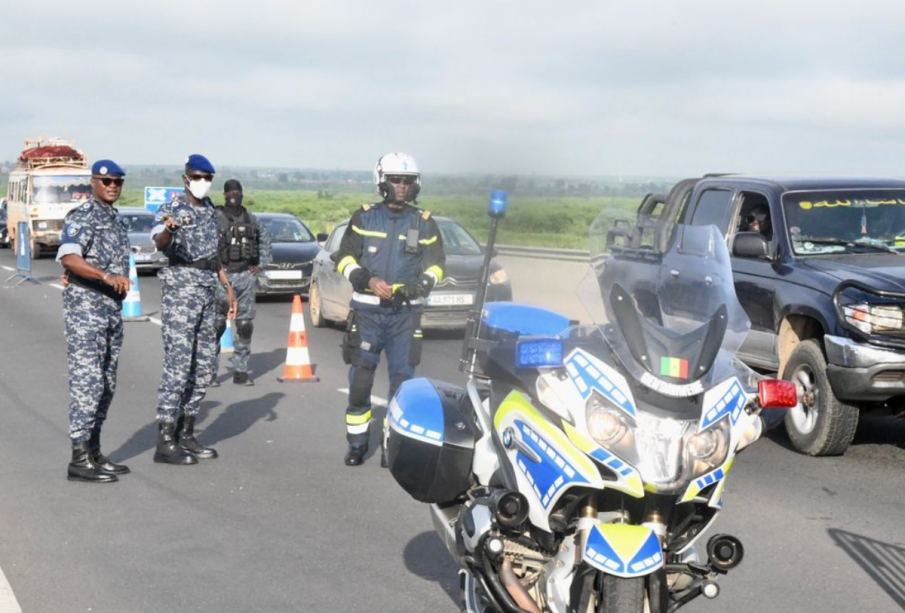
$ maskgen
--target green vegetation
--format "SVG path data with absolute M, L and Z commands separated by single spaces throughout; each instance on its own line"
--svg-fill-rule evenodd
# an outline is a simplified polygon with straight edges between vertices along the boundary
M 466 176 L 440 176 L 424 190 L 421 205 L 435 215 L 453 218 L 471 231 L 480 242 L 486 241 L 489 223 L 486 211 L 490 189 L 494 186 L 510 188 L 509 209 L 497 235 L 499 244 L 559 248 L 588 249 L 588 227 L 602 210 L 609 220 L 632 218 L 643 194 L 668 191 L 668 182 L 608 183 L 602 181 L 529 178 L 521 181 L 516 177 Z M 251 210 L 290 213 L 305 221 L 314 233 L 329 232 L 339 222 L 349 217 L 362 203 L 374 201 L 377 197 L 366 173 L 271 172 L 227 169 L 215 181 L 213 197 L 219 204 L 223 180 L 235 176 L 244 182 L 246 204 Z M 180 170 L 173 168 L 130 169 L 119 206 L 143 206 L 144 186 L 175 186 L 180 184 Z M 0 175 L 0 193 L 6 194 L 6 175 Z

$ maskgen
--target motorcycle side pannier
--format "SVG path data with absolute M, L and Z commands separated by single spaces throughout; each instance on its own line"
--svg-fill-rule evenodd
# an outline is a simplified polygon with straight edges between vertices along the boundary
M 475 443 L 475 430 L 472 411 L 466 391 L 462 388 L 426 378 L 415 378 L 403 383 L 390 403 L 388 414 L 387 458 L 390 472 L 402 488 L 418 501 L 430 503 L 443 503 L 452 501 L 466 491 L 471 484 L 471 474 Z

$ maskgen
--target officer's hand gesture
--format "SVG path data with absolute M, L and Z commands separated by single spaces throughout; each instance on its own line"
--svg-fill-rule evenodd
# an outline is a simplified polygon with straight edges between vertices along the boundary
M 117 294 L 125 294 L 134 284 L 129 278 L 121 275 L 113 275 L 108 273 L 103 277 L 103 282 L 111 286 Z
M 180 226 L 177 221 L 170 216 L 166 214 L 163 219 L 164 221 L 165 227 L 169 232 L 174 233 L 178 230 Z
M 376 295 L 383 299 L 391 299 L 392 295 L 392 287 L 383 280 L 373 276 L 369 281 L 369 286 Z

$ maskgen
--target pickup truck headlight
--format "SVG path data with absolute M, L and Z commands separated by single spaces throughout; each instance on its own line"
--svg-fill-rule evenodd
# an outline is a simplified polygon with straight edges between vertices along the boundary
M 903 312 L 901 307 L 896 305 L 874 305 L 867 303 L 858 303 L 860 304 L 847 305 L 843 307 L 843 313 L 847 322 L 861 331 L 868 335 L 878 333 L 903 330 Z

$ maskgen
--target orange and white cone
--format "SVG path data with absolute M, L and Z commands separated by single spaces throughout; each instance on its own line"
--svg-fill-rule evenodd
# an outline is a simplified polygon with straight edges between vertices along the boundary
M 277 379 L 281 382 L 316 382 L 320 379 L 314 375 L 309 353 L 302 306 L 301 295 L 295 295 L 292 308 L 288 341 L 287 356 L 283 375 Z

